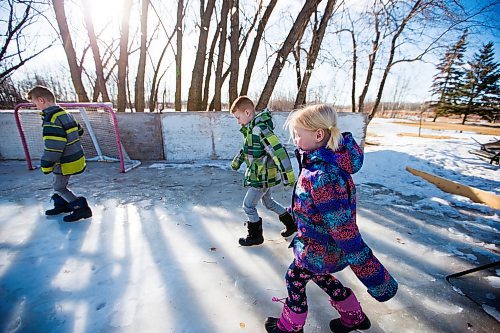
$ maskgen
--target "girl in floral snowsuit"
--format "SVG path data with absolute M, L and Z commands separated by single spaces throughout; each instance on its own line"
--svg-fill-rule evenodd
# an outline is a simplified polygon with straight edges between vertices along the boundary
M 306 285 L 311 279 L 329 295 L 331 304 L 340 313 L 340 318 L 330 321 L 330 329 L 334 332 L 345 332 L 368 329 L 371 325 L 352 290 L 343 286 L 331 273 L 338 272 L 348 266 L 368 289 L 368 293 L 380 302 L 386 301 L 393 297 L 397 290 L 397 283 L 372 252 L 361 236 L 356 223 L 356 199 L 355 186 L 351 175 L 361 168 L 364 154 L 350 133 L 340 133 L 337 124 L 337 115 L 334 109 L 325 105 L 314 105 L 293 113 L 287 123 L 295 143 L 299 148 L 296 152 L 299 163 L 300 173 L 292 199 L 292 212 L 299 231 L 292 242 L 295 258 L 289 267 L 285 277 L 288 293 L 280 318 L 267 318 L 265 325 L 267 332 L 302 332 L 308 310 L 306 292 Z

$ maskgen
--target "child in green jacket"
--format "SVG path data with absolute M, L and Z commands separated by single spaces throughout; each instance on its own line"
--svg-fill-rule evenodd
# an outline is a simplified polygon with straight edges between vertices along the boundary
M 287 151 L 273 131 L 274 127 L 270 111 L 266 109 L 257 114 L 253 103 L 247 96 L 241 96 L 234 101 L 231 107 L 230 112 L 237 120 L 244 138 L 242 148 L 232 161 L 231 166 L 233 170 L 238 170 L 244 161 L 246 165 L 244 185 L 248 189 L 243 202 L 243 208 L 247 218 L 248 236 L 239 239 L 239 245 L 248 246 L 262 244 L 264 240 L 262 226 L 262 220 L 257 211 L 256 207 L 260 199 L 265 207 L 278 214 L 280 221 L 287 227 L 280 233 L 284 237 L 288 237 L 298 230 L 292 217 L 285 208 L 272 198 L 271 188 L 283 181 L 284 186 L 292 186 L 295 182 L 295 175 Z

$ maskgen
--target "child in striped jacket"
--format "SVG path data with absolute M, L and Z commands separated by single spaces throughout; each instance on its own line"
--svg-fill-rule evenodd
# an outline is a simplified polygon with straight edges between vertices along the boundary
M 28 99 L 41 111 L 43 139 L 44 143 L 44 150 L 41 160 L 41 170 L 46 174 L 53 173 L 53 185 L 54 193 L 51 198 L 54 203 L 54 208 L 50 209 L 45 212 L 46 215 L 57 215 L 63 213 L 71 213 L 63 218 L 65 222 L 73 222 L 84 218 L 88 218 L 92 216 L 91 210 L 85 198 L 76 196 L 68 187 L 70 177 L 84 171 L 86 167 L 86 163 L 83 149 L 79 138 L 83 134 L 83 130 L 71 114 L 56 104 L 55 96 L 52 91 L 45 87 L 41 86 L 36 86 L 27 93 Z
M 343 286 L 332 274 L 349 266 L 358 278 L 367 288 L 370 295 L 380 302 L 387 301 L 395 295 L 397 290 L 397 283 L 372 252 L 368 245 L 363 241 L 356 222 L 356 189 L 351 175 L 361 168 L 364 154 L 350 133 L 341 133 L 337 125 L 337 115 L 334 109 L 326 105 L 313 105 L 292 114 L 286 122 L 298 148 L 296 154 L 299 162 L 300 172 L 292 198 L 292 213 L 299 229 L 292 243 L 294 258 L 287 271 L 285 277 L 288 294 L 280 318 L 268 317 L 265 326 L 267 332 L 279 333 L 284 332 L 303 332 L 308 309 L 306 293 L 306 285 L 311 279 L 329 295 L 331 305 L 339 312 L 340 318 L 330 321 L 330 329 L 336 333 L 368 329 L 371 325 L 352 290 Z
M 238 154 L 234 158 L 231 164 L 232 170 L 238 170 L 244 161 L 246 165 L 244 186 L 248 188 L 242 205 L 247 218 L 248 236 L 239 239 L 239 244 L 243 246 L 250 246 L 264 243 L 262 224 L 262 220 L 257 211 L 256 207 L 260 199 L 264 206 L 279 215 L 279 219 L 286 227 L 280 234 L 284 237 L 290 236 L 297 230 L 292 217 L 283 206 L 273 199 L 270 189 L 282 181 L 285 186 L 295 184 L 295 175 L 287 151 L 273 131 L 274 127 L 270 111 L 266 109 L 260 113 L 256 112 L 253 102 L 247 96 L 241 96 L 233 102 L 230 110 L 231 114 L 236 118 L 243 136 L 243 146 Z

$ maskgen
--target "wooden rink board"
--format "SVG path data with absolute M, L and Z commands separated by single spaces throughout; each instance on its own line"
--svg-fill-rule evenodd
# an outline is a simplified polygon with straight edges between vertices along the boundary
M 470 198 L 472 201 L 485 204 L 492 208 L 496 209 L 500 209 L 500 197 L 491 192 L 485 191 L 448 180 L 444 178 L 440 177 L 421 171 L 414 169 L 410 167 L 406 167 L 407 171 L 426 180 L 435 185 L 440 189 L 446 192 L 463 196 Z

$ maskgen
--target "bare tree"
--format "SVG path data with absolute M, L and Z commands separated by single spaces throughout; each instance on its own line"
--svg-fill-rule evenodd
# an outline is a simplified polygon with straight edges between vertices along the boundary
M 230 21 L 231 23 L 230 47 L 231 51 L 230 75 L 229 84 L 229 104 L 231 105 L 234 100 L 238 97 L 238 85 L 239 63 L 240 52 L 239 51 L 239 0 L 232 0 L 230 13 L 231 17 Z
M 231 64 L 234 58 L 236 62 L 236 57 L 238 62 L 241 55 L 247 44 L 249 38 L 259 18 L 259 14 L 262 7 L 259 3 L 259 5 L 257 11 L 254 16 L 246 32 L 239 32 L 238 35 L 243 36 L 236 52 L 233 53 L 229 68 L 227 68 L 227 69 L 222 76 L 221 84 L 223 84 L 226 80 L 229 74 L 231 74 Z M 210 109 L 213 109 L 213 100 L 210 106 Z M 233 56 L 237 53 L 237 57 Z M 239 30 L 242 30 L 241 26 Z
M 351 35 L 352 47 L 352 81 L 351 102 L 352 112 L 356 111 L 356 94 L 357 72 L 357 45 L 354 31 L 354 27 L 353 24 L 350 31 L 349 29 L 350 37 Z
M 318 21 L 316 15 L 313 30 L 313 34 L 312 39 L 309 50 L 307 53 L 307 62 L 305 72 L 300 84 L 294 105 L 294 108 L 297 108 L 302 105 L 306 104 L 306 95 L 307 89 L 320 49 L 326 29 L 334 11 L 336 0 L 328 0 L 321 21 L 318 27 Z
M 222 79 L 222 75 L 226 43 L 227 29 L 227 19 L 231 0 L 223 0 L 221 12 L 221 17 L 219 25 L 220 37 L 217 62 L 215 74 L 215 82 L 213 103 L 213 109 L 218 110 L 222 110 L 221 99 L 221 93 L 223 80 Z
M 78 64 L 76 52 L 74 48 L 70 32 L 67 21 L 64 4 L 64 0 L 52 0 L 53 7 L 55 12 L 60 34 L 62 40 L 68 63 L 73 84 L 79 101 L 82 102 L 90 102 L 82 80 L 82 67 Z
M 200 1 L 200 17 L 201 17 L 199 38 L 194 67 L 193 67 L 191 83 L 189 90 L 187 107 L 188 111 L 196 111 L 202 109 L 203 78 L 205 65 L 208 34 L 212 15 L 215 5 L 215 0 L 209 0 L 205 9 L 204 6 L 204 1 Z
M 144 112 L 145 104 L 145 96 L 144 92 L 145 88 L 144 83 L 145 75 L 146 59 L 146 55 L 147 47 L 146 45 L 148 32 L 147 28 L 148 24 L 148 15 L 150 0 L 141 0 L 141 22 L 140 45 L 139 60 L 137 74 L 135 84 L 135 106 L 136 112 Z
M 378 50 L 379 52 L 381 32 L 380 27 L 380 16 L 382 12 L 382 9 L 377 8 L 377 0 L 375 0 L 373 3 L 371 14 L 373 17 L 373 22 L 374 36 L 375 36 L 372 40 L 372 47 L 371 52 L 368 57 L 368 68 L 366 74 L 365 82 L 361 93 L 358 99 L 358 112 L 364 113 L 366 95 L 367 95 L 373 75 L 374 70 L 377 58 L 376 59 Z M 356 67 L 358 65 L 356 63 L 352 66 Z
M 159 25 L 163 27 L 163 31 L 167 34 L 167 40 L 164 45 L 161 53 L 155 65 L 153 65 L 153 76 L 151 84 L 150 91 L 149 106 L 150 112 L 154 111 L 158 102 L 158 95 L 160 83 L 166 72 L 166 70 L 160 75 L 161 66 L 166 54 L 168 47 L 171 47 L 173 50 L 172 40 L 177 31 L 177 25 L 169 34 L 163 23 L 162 17 L 158 12 L 153 4 L 151 2 L 151 6 L 157 17 L 159 21 Z M 181 22 L 183 17 L 184 13 L 181 11 Z M 160 110 L 164 110 L 163 104 L 160 108 Z M 182 33 L 181 35 L 181 44 L 182 42 Z M 180 96 L 179 98 L 179 104 L 180 102 Z M 175 54 L 176 59 L 177 61 L 177 57 Z M 176 81 L 177 83 L 177 76 Z M 180 105 L 179 108 L 180 111 Z
M 365 82 L 359 98 L 358 112 L 365 112 L 365 98 L 375 75 L 375 70 L 380 71 L 380 79 L 376 89 L 376 96 L 369 115 L 369 121 L 375 116 L 381 104 L 382 97 L 388 77 L 395 65 L 420 61 L 425 57 L 445 43 L 444 37 L 454 32 L 461 33 L 465 29 L 475 26 L 485 27 L 489 24 L 474 19 L 479 15 L 494 9 L 500 1 L 489 3 L 471 12 L 464 7 L 458 2 L 451 0 L 419 0 L 408 2 L 403 0 L 386 2 L 378 0 L 373 0 L 371 13 L 372 21 L 367 23 L 374 29 L 374 35 L 370 38 L 372 42 L 372 50 L 369 55 Z
M 302 79 L 301 60 L 301 56 L 303 49 L 302 45 L 305 32 L 305 30 L 301 32 L 301 33 L 297 38 L 294 48 L 292 48 L 292 54 L 294 58 L 295 64 L 295 73 L 296 83 L 297 89 L 299 89 L 301 85 Z
M 122 18 L 121 22 L 120 37 L 120 47 L 118 63 L 118 77 L 117 84 L 118 88 L 117 105 L 117 112 L 124 112 L 126 108 L 127 104 L 127 83 L 128 61 L 128 55 L 129 25 L 130 15 L 132 4 L 132 0 L 126 0 L 123 4 Z
M 177 39 L 177 51 L 175 55 L 176 65 L 176 79 L 175 102 L 175 110 L 180 111 L 182 107 L 182 69 L 182 58 L 183 36 L 183 29 L 184 7 L 183 0 L 178 0 L 177 13 L 176 33 Z
M 206 71 L 203 96 L 202 103 L 202 110 L 209 109 L 207 108 L 209 93 L 210 85 L 212 70 L 212 65 L 213 67 L 215 49 L 217 45 L 217 41 L 219 40 L 220 30 L 221 29 L 217 29 L 211 43 L 211 46 L 208 54 L 207 67 L 206 65 L 207 70 Z M 220 27 L 220 23 L 218 26 Z
M 275 7 L 277 0 L 270 0 L 270 1 L 264 12 L 263 16 L 259 23 L 249 56 L 245 70 L 243 80 L 241 91 L 241 95 L 247 95 L 249 87 L 250 80 L 255 63 L 262 38 L 264 32 L 272 12 Z M 259 4 L 259 13 L 263 3 L 261 1 Z
M 82 3 L 84 11 L 84 19 L 89 39 L 90 46 L 92 50 L 96 73 L 96 79 L 94 92 L 93 96 L 93 100 L 96 102 L 100 92 L 103 102 L 109 102 L 110 100 L 107 89 L 106 85 L 106 81 L 104 77 L 104 72 L 99 47 L 97 41 L 97 37 L 95 33 L 94 26 L 92 20 L 92 15 L 90 5 L 87 1 L 83 0 Z
M 258 109 L 263 109 L 268 103 L 277 81 L 287 58 L 296 41 L 298 36 L 304 31 L 311 16 L 316 9 L 321 0 L 311 0 L 305 2 L 292 27 L 280 50 L 278 51 L 275 62 L 269 75 L 256 107 Z
M 431 5 L 430 3 L 422 0 L 417 0 L 413 5 L 409 11 L 398 26 L 394 34 L 391 39 L 389 55 L 379 86 L 376 99 L 371 113 L 370 113 L 369 117 L 370 121 L 374 116 L 378 109 L 387 77 L 394 63 L 394 58 L 399 38 L 411 19 L 415 17 L 418 13 L 427 7 Z
M 53 45 L 52 41 L 47 43 L 45 47 L 32 49 L 31 44 L 36 37 L 31 38 L 25 31 L 35 23 L 39 15 L 33 8 L 33 1 L 4 1 L 0 6 L 0 11 L 8 14 L 5 32 L 1 32 L 3 44 L 0 47 L 0 84 L 11 76 L 13 72 L 25 65 L 29 61 L 36 57 Z
M 245 48 L 248 41 L 250 35 L 254 28 L 257 23 L 260 11 L 262 7 L 260 2 L 258 8 L 258 9 L 252 20 L 250 26 L 249 24 L 248 30 L 244 33 L 238 33 L 242 38 L 240 43 L 239 41 L 237 53 L 238 55 L 236 59 L 234 55 L 232 57 L 231 64 L 234 60 L 239 62 L 239 58 Z M 220 87 L 224 83 L 227 78 L 231 73 L 232 69 L 230 64 L 229 68 L 224 72 L 220 78 Z M 210 105 L 208 110 L 220 110 L 221 108 L 214 108 L 215 102 L 215 95 Z M 221 59 L 222 64 L 225 59 Z M 233 53 L 236 54 L 236 52 Z M 221 69 L 222 72 L 222 66 Z M 238 65 L 239 68 L 239 63 Z

